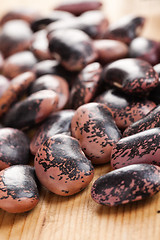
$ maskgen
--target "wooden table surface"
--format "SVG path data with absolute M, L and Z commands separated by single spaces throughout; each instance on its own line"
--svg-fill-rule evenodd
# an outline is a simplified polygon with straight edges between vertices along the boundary
M 40 201 L 36 207 L 31 212 L 20 214 L 10 214 L 0 209 L 0 240 L 71 240 L 91 240 L 89 239 L 98 240 L 160 240 L 160 193 L 151 198 L 146 200 L 112 208 L 98 205 L 92 200 L 90 195 L 91 183 L 85 190 L 80 193 L 70 197 L 61 197 L 49 192 L 45 189 L 41 189 L 41 196 Z M 125 14 L 134 13 L 146 16 L 148 20 L 144 30 L 143 35 L 153 39 L 160 40 L 160 0 L 104 0 L 104 8 L 103 8 L 111 22 L 115 21 Z M 8 10 L 14 7 L 21 6 L 33 7 L 43 12 L 48 12 L 59 0 L 7 0 L 3 1 L 1 0 L 0 11 L 0 15 L 2 15 Z M 96 167 L 93 181 L 110 170 L 109 164 L 101 167 Z

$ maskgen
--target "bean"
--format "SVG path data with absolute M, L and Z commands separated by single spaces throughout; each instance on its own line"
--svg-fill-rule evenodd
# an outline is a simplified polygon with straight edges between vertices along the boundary
M 69 89 L 67 81 L 63 78 L 59 76 L 55 75 L 46 74 L 38 78 L 31 84 L 30 89 L 29 89 L 31 94 L 37 92 L 41 90 L 45 90 L 46 89 L 55 91 L 59 97 L 59 101 L 58 103 L 57 110 L 63 109 L 68 101 L 69 97 Z
M 97 179 L 94 183 L 91 190 L 91 195 L 94 201 L 100 204 L 111 206 L 116 206 L 118 205 L 140 200 L 151 196 L 157 193 L 160 189 L 160 167 L 152 165 L 146 164 L 135 164 L 119 169 L 117 169 L 106 174 Z
M 2 28 L 0 34 L 0 50 L 4 56 L 5 57 L 7 57 L 17 52 L 25 50 L 30 46 L 31 36 L 32 38 L 32 32 L 28 23 L 22 20 L 13 20 L 5 23 Z
M 131 58 L 131 59 L 127 58 L 126 59 L 122 59 L 115 61 L 104 68 L 104 76 L 105 82 L 122 90 L 125 92 L 130 93 L 140 93 L 145 94 L 143 93 L 149 92 L 158 85 L 159 81 L 158 75 L 153 68 L 149 63 L 143 60 Z
M 79 143 L 76 139 L 69 136 L 58 134 L 46 140 L 41 146 L 36 154 L 34 162 L 35 166 L 35 170 L 38 178 L 43 185 L 52 192 L 56 193 L 56 194 L 64 196 L 69 196 L 74 194 L 82 190 L 89 184 L 93 177 L 93 167 L 91 163 L 85 156 L 80 147 Z
M 76 138 L 80 143 L 81 147 L 88 159 L 89 159 L 95 164 L 101 164 L 106 163 L 110 161 L 111 153 L 112 148 L 115 142 L 116 142 L 121 138 L 121 134 L 115 123 L 113 119 L 110 111 L 104 104 L 96 103 L 89 103 L 81 106 L 77 109 L 72 119 L 71 124 L 71 128 L 72 136 Z
M 51 137 L 57 134 L 61 134 L 63 133 L 69 135 L 71 135 L 70 130 L 70 126 L 71 120 L 74 114 L 74 110 L 64 110 L 53 113 L 52 113 L 37 130 L 32 139 L 30 145 L 30 149 L 33 155 L 35 155 L 39 148 L 40 148 L 41 144 L 47 140 L 47 138 Z
M 86 66 L 88 64 L 92 62 L 96 59 L 97 55 L 92 42 L 88 35 L 83 32 L 79 30 L 73 29 L 66 29 L 65 32 L 65 39 L 64 36 L 64 30 L 57 30 L 53 32 L 49 35 L 49 48 L 52 55 L 54 57 L 61 62 L 62 66 L 63 66 L 68 70 L 72 71 L 76 71 L 80 70 Z
M 66 11 L 72 13 L 76 15 L 79 15 L 83 13 L 84 12 L 92 10 L 96 10 L 100 8 L 102 5 L 102 3 L 100 1 L 96 0 L 80 0 L 76 1 L 70 0 L 68 1 L 63 3 L 63 2 L 55 7 L 55 10 L 59 10 Z
M 125 130 L 123 134 L 124 137 L 132 135 L 136 133 L 145 131 L 145 130 L 154 128 L 159 127 L 160 127 L 160 106 L 158 106 L 156 107 L 143 118 L 136 122 L 132 124 L 127 128 Z
M 18 213 L 25 212 L 30 210 L 36 206 L 39 200 L 39 195 L 37 187 L 35 172 L 33 167 L 24 165 L 15 165 L 0 171 L 0 208 L 1 208 L 6 211 L 12 213 Z
M 118 20 L 118 22 L 111 24 L 104 35 L 104 38 L 110 39 L 117 40 L 121 41 L 127 44 L 128 44 L 135 38 L 140 34 L 144 26 L 146 18 L 139 16 L 127 15 Z
M 4 126 L 8 126 L 19 129 L 31 127 L 33 125 L 39 123 L 49 116 L 51 112 L 56 110 L 57 108 L 58 100 L 58 96 L 54 91 L 50 90 L 42 90 L 37 92 L 30 95 L 30 96 L 23 100 L 17 103 L 8 111 L 3 120 L 3 122 Z
M 72 86 L 70 96 L 70 104 L 71 108 L 76 109 L 83 104 L 90 102 L 93 98 L 100 84 L 101 76 L 102 69 L 100 64 L 97 62 L 95 62 L 88 65 L 79 73 Z
M 154 129 L 149 129 L 142 132 L 123 138 L 115 143 L 111 154 L 111 165 L 114 169 L 116 168 L 120 168 L 128 165 L 141 163 L 154 164 L 160 166 L 160 160 L 159 156 L 160 152 L 160 128 L 152 128 Z
M 129 47 L 129 56 L 132 58 L 138 58 L 144 60 L 148 62 L 152 65 L 159 63 L 160 57 L 160 43 L 156 41 L 152 40 L 142 37 L 136 37 L 131 43 Z
M 5 60 L 3 67 L 2 73 L 7 77 L 10 79 L 11 79 L 17 76 L 22 73 L 29 71 L 31 71 L 33 67 L 33 65 L 37 63 L 37 59 L 32 52 L 28 51 L 23 51 L 13 54 L 7 58 Z
M 143 99 L 137 97 L 133 97 L 126 94 L 116 89 L 110 89 L 99 95 L 95 100 L 95 102 L 102 103 L 106 105 L 111 111 L 114 119 L 119 129 L 124 129 L 128 127 L 133 123 L 139 120 L 139 119 L 143 119 L 148 113 L 156 107 L 155 103 L 145 98 Z

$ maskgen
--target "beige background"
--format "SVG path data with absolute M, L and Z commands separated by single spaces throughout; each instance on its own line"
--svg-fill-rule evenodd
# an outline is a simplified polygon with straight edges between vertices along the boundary
M 37 207 L 28 213 L 20 214 L 10 214 L 0 210 L 0 240 L 7 240 L 9 239 L 18 240 L 91 240 L 89 239 L 98 240 L 160 240 L 160 212 L 160 194 L 155 195 L 154 197 L 143 201 L 121 206 L 110 208 L 96 204 L 90 197 L 90 193 L 91 183 L 83 192 L 71 197 L 60 197 L 48 192 L 44 189 L 42 189 L 40 202 Z M 134 13 L 143 15 L 148 18 L 147 24 L 143 33 L 146 36 L 150 38 L 160 40 L 160 0 L 104 0 L 104 10 L 112 23 L 125 14 Z M 2 15 L 9 9 L 19 6 L 27 6 L 35 8 L 43 12 L 48 12 L 59 0 L 49 0 L 5 0 L 7 1 L 0 0 L 0 15 Z M 111 169 L 108 164 L 102 167 L 96 167 L 94 180 Z

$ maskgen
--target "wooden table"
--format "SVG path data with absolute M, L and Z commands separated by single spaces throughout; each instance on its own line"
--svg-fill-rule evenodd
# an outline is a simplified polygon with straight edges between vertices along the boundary
M 31 212 L 20 214 L 10 214 L 0 210 L 0 240 L 70 240 L 91 240 L 89 239 L 98 240 L 160 240 L 160 194 L 155 195 L 154 197 L 146 200 L 112 208 L 98 205 L 91 199 L 90 192 L 91 184 L 82 192 L 70 197 L 61 197 L 49 192 L 43 188 L 41 191 L 41 198 L 39 204 Z M 155 39 L 160 40 L 160 4 L 159 0 L 104 0 L 104 10 L 112 23 L 125 14 L 134 13 L 146 16 L 148 19 L 143 35 Z M 0 10 L 1 15 L 9 9 L 19 6 L 29 6 L 45 12 L 52 8 L 55 3 L 60 1 L 50 0 L 7 0 L 1 3 Z M 110 170 L 110 165 L 103 165 L 105 166 L 95 168 L 95 176 L 93 181 Z

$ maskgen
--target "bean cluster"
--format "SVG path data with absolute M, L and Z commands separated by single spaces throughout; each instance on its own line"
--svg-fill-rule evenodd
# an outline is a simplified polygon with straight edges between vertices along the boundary
M 35 207 L 39 200 L 38 184 L 41 184 L 54 193 L 63 196 L 70 196 L 83 190 L 93 179 L 94 171 L 94 166 L 110 162 L 113 170 L 97 179 L 92 186 L 91 193 L 93 199 L 98 203 L 112 206 L 142 199 L 157 193 L 160 189 L 160 106 L 160 86 L 159 82 L 160 72 L 160 42 L 140 36 L 146 21 L 145 17 L 129 15 L 124 17 L 117 22 L 111 24 L 101 8 L 103 4 L 97 0 L 78 0 L 60 4 L 45 15 L 32 9 L 15 9 L 6 13 L 0 20 L 0 117 L 1 124 L 0 129 L 0 208 L 13 213 L 28 211 Z M 34 166 L 28 161 L 34 156 Z

